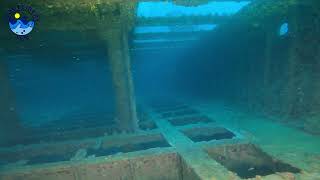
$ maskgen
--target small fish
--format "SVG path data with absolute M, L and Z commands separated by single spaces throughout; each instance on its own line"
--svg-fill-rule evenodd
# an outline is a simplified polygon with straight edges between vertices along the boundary
M 289 24 L 287 23 L 283 23 L 280 28 L 279 33 L 280 36 L 283 36 L 287 34 L 289 30 Z
M 247 170 L 250 171 L 251 171 L 255 169 L 256 168 L 252 167 Z

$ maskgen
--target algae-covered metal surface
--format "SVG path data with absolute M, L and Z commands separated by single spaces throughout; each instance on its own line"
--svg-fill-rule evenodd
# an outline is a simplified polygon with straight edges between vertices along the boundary
M 52 30 L 75 30 L 92 29 L 96 29 L 99 21 L 105 21 L 105 23 L 110 23 L 115 21 L 119 21 L 119 19 L 125 19 L 129 23 L 134 20 L 135 12 L 137 1 L 131 0 L 111 0 L 99 1 L 93 0 L 87 1 L 85 0 L 81 1 L 71 0 L 69 1 L 56 0 L 52 1 L 19 1 L 1 2 L 1 10 L 5 10 L 14 7 L 18 4 L 26 4 L 32 6 L 37 12 L 40 16 L 41 20 L 41 23 L 39 23 L 39 28 L 45 30 L 51 29 Z

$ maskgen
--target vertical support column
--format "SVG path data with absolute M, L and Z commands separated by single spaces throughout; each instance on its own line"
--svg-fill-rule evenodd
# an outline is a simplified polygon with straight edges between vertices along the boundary
M 316 4 L 312 3 L 304 5 L 296 5 L 292 10 L 289 21 L 289 26 L 292 32 L 291 45 L 288 56 L 289 57 L 288 72 L 289 76 L 288 85 L 288 95 L 287 99 L 288 105 L 288 117 L 301 118 L 303 118 L 319 111 L 316 108 L 314 113 L 312 108 L 320 103 L 313 101 L 317 98 L 314 90 L 318 88 L 315 85 L 318 80 L 317 76 L 319 75 L 318 67 L 320 67 L 318 56 L 319 54 L 319 42 L 320 38 L 318 38 L 319 30 L 319 26 L 316 15 L 319 14 L 319 7 L 315 8 Z
M 264 96 L 261 101 L 262 101 L 262 106 L 263 110 L 267 112 L 270 111 L 270 107 L 267 105 L 272 104 L 273 104 L 274 99 L 272 98 L 273 96 L 270 92 L 271 82 L 272 78 L 272 74 L 271 69 L 272 71 L 273 51 L 273 45 L 276 36 L 277 28 L 274 24 L 271 24 L 266 26 L 265 31 L 265 38 L 264 57 L 263 61 L 264 65 L 263 74 L 262 85 L 263 89 L 262 91 Z
M 109 30 L 109 36 L 105 39 L 107 42 L 109 63 L 110 65 L 112 76 L 113 86 L 115 91 L 116 109 L 116 122 L 118 127 L 121 131 L 132 132 L 136 131 L 138 128 L 138 123 L 134 93 L 134 89 L 131 71 L 130 68 L 130 58 L 128 46 L 127 32 L 125 32 L 119 28 Z
M 11 87 L 9 80 L 9 76 L 5 62 L 5 57 L 1 55 L 0 58 L 0 145 L 11 143 L 16 140 L 21 132 L 22 127 L 20 125 L 18 117 L 15 106 L 14 99 Z
M 299 111 L 300 109 L 299 104 L 301 104 L 300 99 L 302 88 L 302 84 L 300 79 L 301 75 L 306 69 L 303 69 L 304 65 L 303 60 L 304 62 L 304 57 L 300 56 L 303 54 L 304 50 L 308 45 L 303 43 L 301 40 L 303 39 L 304 35 L 301 30 L 300 26 L 302 22 L 301 21 L 302 18 L 298 18 L 301 14 L 299 11 L 299 7 L 295 5 L 290 11 L 289 16 L 290 38 L 290 45 L 288 51 L 288 64 L 286 69 L 287 73 L 288 79 L 285 91 L 286 92 L 285 103 L 285 109 L 286 107 L 285 116 L 288 120 L 300 113 Z

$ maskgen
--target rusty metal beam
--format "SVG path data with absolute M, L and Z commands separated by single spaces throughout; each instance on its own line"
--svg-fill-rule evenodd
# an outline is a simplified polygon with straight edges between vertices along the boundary
M 135 132 L 138 128 L 138 123 L 134 93 L 134 89 L 130 64 L 130 58 L 128 44 L 127 32 L 120 29 L 109 30 L 109 36 L 106 37 L 106 41 L 108 49 L 108 60 L 110 65 L 112 77 L 114 92 L 115 90 L 116 110 L 116 122 L 119 130 L 127 132 Z

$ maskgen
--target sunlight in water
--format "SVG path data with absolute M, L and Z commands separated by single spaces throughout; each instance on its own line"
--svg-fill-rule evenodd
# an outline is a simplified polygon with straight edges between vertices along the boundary
M 178 32 L 191 32 L 204 31 L 208 31 L 212 30 L 216 28 L 216 25 L 212 24 L 201 24 L 199 25 L 193 25 L 175 26 L 139 26 L 135 28 L 135 33 L 139 34 L 150 33 L 161 33 Z
M 197 16 L 218 15 L 222 16 L 225 15 L 232 15 L 236 13 L 244 7 L 249 4 L 250 4 L 250 1 L 246 1 L 240 2 L 231 1 L 215 2 L 214 1 L 206 4 L 193 7 L 188 7 L 174 4 L 173 2 L 143 2 L 139 3 L 138 10 L 138 17 L 163 17 L 167 16 L 168 17 L 191 16 Z
M 280 28 L 279 33 L 280 36 L 283 36 L 287 34 L 289 30 L 289 26 L 288 23 L 283 23 Z

